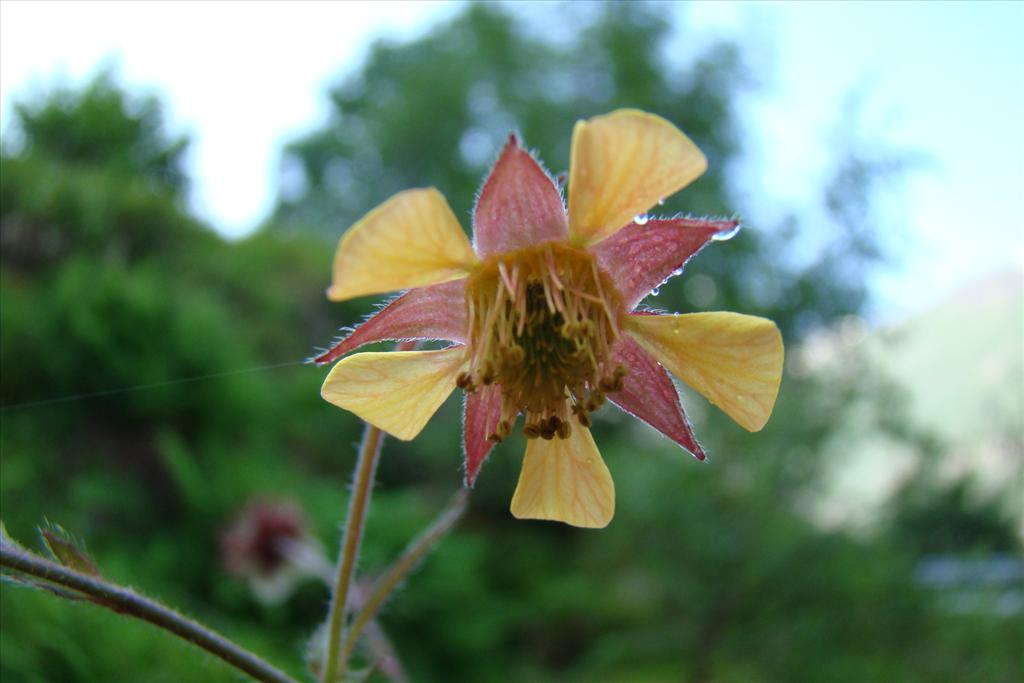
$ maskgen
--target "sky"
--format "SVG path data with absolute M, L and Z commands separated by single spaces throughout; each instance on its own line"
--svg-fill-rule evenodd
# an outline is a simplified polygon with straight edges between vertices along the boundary
M 900 257 L 873 281 L 878 321 L 892 320 L 928 308 L 953 289 L 993 271 L 1024 263 L 1024 9 L 1024 2 L 971 3 L 780 3 L 704 2 L 661 6 L 685 23 L 687 40 L 679 46 L 681 55 L 717 38 L 738 39 L 760 85 L 738 104 L 748 148 L 734 184 L 747 212 L 766 223 L 792 209 L 810 215 L 841 140 L 852 138 L 867 151 L 904 151 L 920 161 L 900 181 L 882 190 L 880 219 Z M 103 64 L 115 63 L 119 80 L 137 90 L 158 94 L 167 104 L 171 128 L 194 136 L 187 169 L 194 182 L 191 209 L 226 235 L 241 236 L 256 227 L 273 206 L 281 147 L 326 120 L 326 86 L 357 67 L 375 38 L 412 38 L 460 11 L 458 4 L 431 2 L 325 3 L 38 3 L 4 0 L 0 5 L 0 134 L 8 132 L 11 102 L 59 82 L 82 83 Z

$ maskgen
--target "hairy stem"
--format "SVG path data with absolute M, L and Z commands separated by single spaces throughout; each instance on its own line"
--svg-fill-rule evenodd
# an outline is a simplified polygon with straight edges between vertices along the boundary
M 378 665 L 379 671 L 395 683 L 408 683 L 409 678 L 392 642 L 378 622 L 372 621 L 367 626 L 364 633 L 368 653 Z M 293 561 L 321 579 L 329 589 L 334 581 L 335 568 L 324 556 L 319 546 L 295 541 L 287 541 L 283 543 L 284 551 Z M 351 596 L 351 611 L 361 609 L 366 601 L 366 590 L 362 588 L 358 580 L 353 585 Z
M 335 683 L 345 672 L 339 661 L 340 646 L 350 599 L 350 591 L 361 542 L 374 481 L 374 477 L 383 439 L 383 433 L 377 427 L 367 424 L 357 461 L 355 477 L 344 532 L 328 620 L 328 642 L 322 669 L 322 683 Z
M 5 567 L 72 590 L 87 597 L 94 603 L 121 614 L 148 622 L 188 641 L 214 655 L 258 681 L 269 683 L 298 683 L 293 678 L 216 632 L 147 597 L 142 596 L 127 588 L 113 584 L 101 578 L 85 574 L 43 558 L 17 547 L 9 541 L 4 540 L 0 542 L 0 564 Z
M 344 670 L 361 634 L 376 616 L 383 605 L 394 591 L 416 566 L 451 529 L 464 512 L 469 492 L 463 488 L 452 497 L 442 512 L 428 528 L 408 545 L 399 558 L 392 566 L 375 584 L 361 611 L 355 618 L 344 643 L 340 659 L 340 667 Z

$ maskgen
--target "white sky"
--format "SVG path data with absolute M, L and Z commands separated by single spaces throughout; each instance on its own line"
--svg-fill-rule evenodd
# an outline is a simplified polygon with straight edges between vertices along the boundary
M 746 213 L 770 220 L 786 209 L 800 209 L 820 195 L 820 182 L 835 154 L 835 131 L 851 91 L 865 94 L 858 132 L 865 144 L 924 152 L 931 163 L 883 201 L 895 243 L 908 248 L 906 258 L 874 284 L 883 319 L 921 308 L 964 281 L 1024 259 L 1024 7 L 1024 3 L 713 3 L 664 6 L 683 18 L 699 44 L 717 36 L 739 40 L 763 88 L 740 104 L 749 148 L 736 188 L 750 201 Z M 192 210 L 228 235 L 240 235 L 253 228 L 273 206 L 280 150 L 288 140 L 323 122 L 327 112 L 326 86 L 357 65 L 372 40 L 380 36 L 411 37 L 459 11 L 459 5 L 431 2 L 147 3 L 39 3 L 4 0 L 0 5 L 0 129 L 7 129 L 12 98 L 24 97 L 61 79 L 80 84 L 112 57 L 124 84 L 160 95 L 168 106 L 172 128 L 194 135 L 188 171 L 194 182 Z
M 455 14 L 460 7 L 437 2 L 142 2 L 31 2 L 0 1 L 0 104 L 6 131 L 11 102 L 58 82 L 83 83 L 101 66 L 113 61 L 120 81 L 141 91 L 157 94 L 166 106 L 172 131 L 192 134 L 188 173 L 193 181 L 192 209 L 227 235 L 240 235 L 252 230 L 273 207 L 279 155 L 284 143 L 327 120 L 327 85 L 358 63 L 376 37 L 410 37 L 426 29 L 429 21 Z

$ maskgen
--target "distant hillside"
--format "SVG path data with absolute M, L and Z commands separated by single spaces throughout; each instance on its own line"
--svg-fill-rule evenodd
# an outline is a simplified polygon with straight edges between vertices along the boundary
M 1019 444 L 1024 432 L 1024 268 L 1018 267 L 1000 271 L 959 289 L 936 307 L 878 335 L 871 348 L 873 356 L 888 375 L 908 390 L 912 396 L 911 411 L 916 421 L 960 445 L 968 446 L 979 441 L 988 441 L 1003 434 L 1014 434 Z
M 985 490 L 1010 494 L 1016 507 L 1024 506 L 1024 267 L 1018 266 L 993 273 L 963 287 L 932 308 L 881 330 L 870 330 L 852 320 L 810 342 L 800 353 L 812 372 L 840 372 L 857 356 L 898 387 L 902 396 L 891 405 L 864 405 L 849 412 L 853 416 L 829 450 L 835 467 L 832 483 L 817 503 L 815 513 L 824 524 L 868 523 L 916 466 L 917 455 L 878 434 L 877 421 L 879 413 L 905 414 L 909 424 L 939 438 L 943 455 L 935 464 L 942 476 L 956 477 L 970 472 Z

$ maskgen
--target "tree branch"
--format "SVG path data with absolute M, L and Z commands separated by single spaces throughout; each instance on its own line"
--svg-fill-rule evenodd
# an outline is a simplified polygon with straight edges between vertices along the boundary
M 121 614 L 148 622 L 192 643 L 263 683 L 298 683 L 296 680 L 218 633 L 149 598 L 142 596 L 127 588 L 113 584 L 101 578 L 84 574 L 36 555 L 20 548 L 6 538 L 0 538 L 0 565 L 8 568 L 75 591 L 89 598 L 94 603 Z

